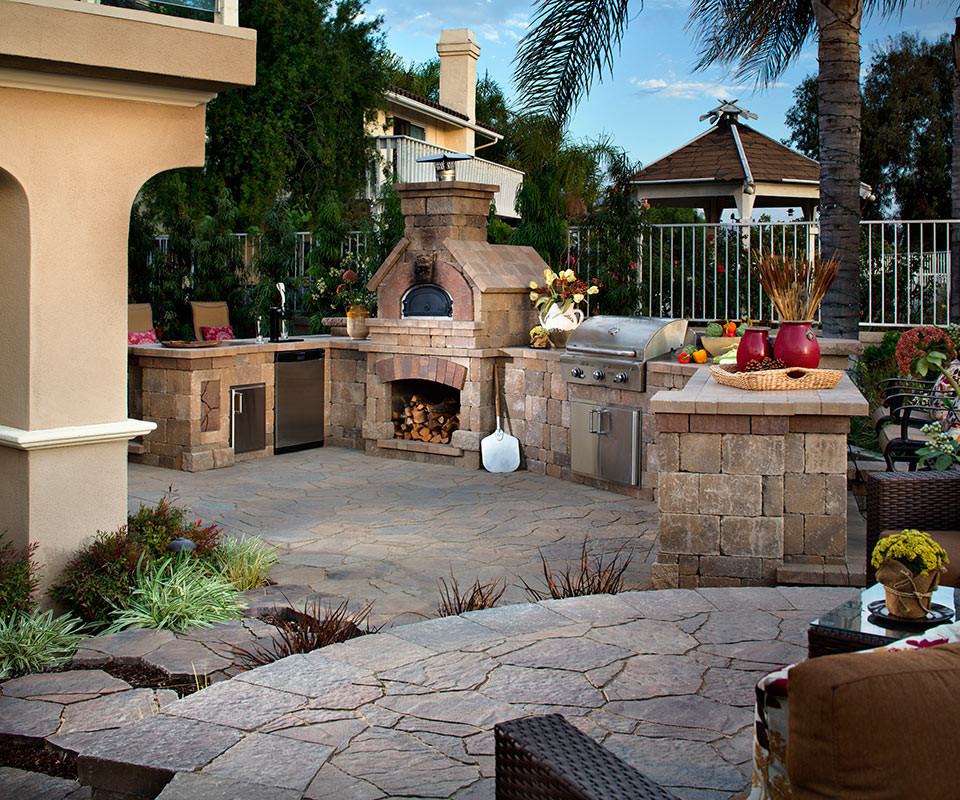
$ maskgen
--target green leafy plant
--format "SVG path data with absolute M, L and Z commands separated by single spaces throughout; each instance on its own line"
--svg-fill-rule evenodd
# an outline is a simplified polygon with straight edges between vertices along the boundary
M 195 557 L 180 557 L 162 559 L 153 565 L 144 559 L 137 567 L 135 584 L 132 591 L 112 613 L 108 632 L 116 632 L 130 628 L 151 628 L 162 630 L 184 631 L 195 626 L 208 627 L 215 623 L 242 617 L 245 604 L 235 586 Z
M 69 614 L 54 618 L 52 610 L 41 613 L 34 611 L 16 611 L 8 616 L 0 617 L 0 679 L 6 679 L 23 673 L 36 672 L 67 663 L 73 655 L 79 642 L 85 635 L 80 631 L 82 622 Z
M 493 608 L 501 598 L 506 588 L 505 581 L 495 581 L 483 584 L 478 577 L 470 587 L 461 589 L 452 571 L 449 585 L 443 577 L 438 580 L 439 596 L 437 610 L 440 617 L 456 615 L 470 611 Z
M 576 564 L 566 564 L 563 568 L 556 571 L 549 566 L 543 554 L 540 550 L 544 579 L 544 589 L 533 588 L 523 579 L 522 585 L 528 596 L 535 601 L 551 598 L 556 599 L 597 594 L 614 594 L 624 591 L 624 575 L 632 560 L 632 554 L 624 554 L 625 544 L 609 555 L 604 550 L 593 556 L 589 553 L 587 539 L 584 539 L 579 560 Z
M 270 570 L 278 561 L 276 549 L 258 538 L 245 536 L 239 537 L 230 536 L 222 539 L 212 553 L 212 563 L 223 578 L 235 586 L 238 591 L 245 591 L 265 584 Z
M 960 463 L 960 441 L 942 430 L 941 422 L 934 422 L 922 427 L 921 431 L 930 436 L 931 440 L 927 445 L 917 451 L 921 458 L 919 463 L 922 468 L 932 461 L 933 468 L 937 471 L 943 471 L 955 465 Z
M 318 598 L 311 607 L 305 603 L 302 611 L 291 607 L 279 608 L 266 618 L 278 628 L 278 635 L 267 644 L 245 648 L 226 642 L 222 643 L 230 653 L 234 661 L 241 669 L 248 670 L 270 663 L 294 654 L 308 653 L 327 645 L 343 642 L 379 630 L 369 627 L 368 618 L 373 606 L 369 604 L 356 612 L 350 612 L 346 600 L 335 608 L 331 605 L 324 606 Z
M 33 594 L 39 582 L 38 565 L 33 558 L 38 545 L 34 543 L 22 548 L 15 547 L 12 542 L 3 541 L 4 534 L 0 532 L 0 617 L 4 618 L 18 611 L 30 611 L 35 605 Z
M 114 532 L 98 532 L 93 540 L 82 548 L 68 563 L 57 582 L 50 589 L 50 595 L 88 623 L 97 626 L 105 625 L 116 606 L 123 603 L 130 595 L 136 583 L 138 566 L 145 558 L 147 551 L 125 526 Z
M 879 568 L 887 558 L 895 560 L 907 567 L 916 575 L 923 575 L 950 562 L 945 549 L 927 533 L 914 529 L 904 529 L 899 533 L 879 539 L 871 556 L 872 567 Z

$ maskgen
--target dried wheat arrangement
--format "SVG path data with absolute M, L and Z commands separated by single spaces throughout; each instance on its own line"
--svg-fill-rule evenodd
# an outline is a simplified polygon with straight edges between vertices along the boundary
M 839 262 L 835 257 L 823 262 L 817 255 L 813 260 L 797 259 L 777 253 L 761 254 L 755 250 L 754 258 L 761 286 L 773 303 L 782 320 L 813 320 L 824 297 L 839 272 Z

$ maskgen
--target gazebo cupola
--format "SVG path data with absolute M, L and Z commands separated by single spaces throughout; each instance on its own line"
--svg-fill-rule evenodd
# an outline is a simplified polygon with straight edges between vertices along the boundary
M 799 205 L 806 220 L 813 220 L 819 200 L 819 162 L 803 155 L 744 124 L 741 119 L 756 119 L 757 115 L 738 106 L 736 101 L 721 100 L 720 105 L 700 117 L 700 121 L 709 120 L 711 127 L 691 141 L 643 168 L 631 180 L 638 198 L 644 198 L 653 206 L 676 208 L 702 208 L 708 223 L 719 223 L 723 210 L 734 207 L 739 221 L 750 222 L 755 208 L 777 208 Z M 861 184 L 861 197 L 870 197 L 871 187 Z

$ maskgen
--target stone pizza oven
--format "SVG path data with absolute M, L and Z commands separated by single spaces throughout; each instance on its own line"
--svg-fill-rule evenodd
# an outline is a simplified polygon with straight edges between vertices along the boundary
M 378 294 L 378 317 L 369 321 L 366 416 L 362 432 L 368 454 L 459 464 L 472 468 L 480 467 L 479 441 L 494 428 L 493 372 L 501 348 L 527 344 L 529 331 L 537 322 L 529 301 L 529 282 L 541 282 L 547 265 L 531 247 L 487 244 L 486 237 L 487 218 L 496 186 L 459 181 L 398 184 L 406 233 L 367 285 Z

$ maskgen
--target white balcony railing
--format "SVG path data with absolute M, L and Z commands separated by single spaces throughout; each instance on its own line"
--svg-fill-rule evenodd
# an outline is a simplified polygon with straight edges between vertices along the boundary
M 454 153 L 454 150 L 404 136 L 384 136 L 377 138 L 378 163 L 370 182 L 368 198 L 373 199 L 389 175 L 399 183 L 436 181 L 433 163 L 418 163 L 417 158 L 444 153 Z M 494 200 L 497 213 L 502 217 L 519 218 L 516 208 L 516 196 L 524 176 L 523 172 L 478 157 L 471 160 L 458 162 L 456 166 L 457 180 L 499 185 L 499 190 L 495 193 Z

